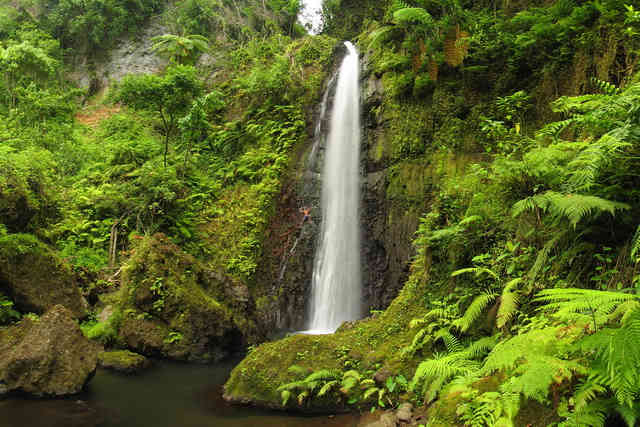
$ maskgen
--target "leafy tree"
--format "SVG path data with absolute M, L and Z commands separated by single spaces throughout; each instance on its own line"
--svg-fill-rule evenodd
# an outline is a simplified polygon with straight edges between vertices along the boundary
M 180 64 L 193 64 L 201 54 L 209 50 L 209 40 L 205 37 L 197 34 L 178 36 L 180 35 L 167 34 L 160 36 L 156 36 L 151 40 L 155 43 L 151 49 L 169 57 L 170 61 Z
M 48 55 L 44 49 L 36 46 L 27 40 L 23 42 L 11 45 L 5 48 L 0 47 L 0 73 L 4 81 L 5 86 L 10 95 L 10 106 L 14 108 L 16 101 L 16 88 L 21 85 L 31 81 L 42 81 L 52 77 L 56 74 L 61 64 L 55 59 Z
M 197 71 L 193 66 L 178 65 L 168 68 L 163 76 L 149 74 L 128 76 L 123 80 L 117 96 L 118 100 L 134 108 L 147 110 L 156 112 L 161 120 L 164 140 L 164 164 L 166 168 L 169 143 L 178 128 L 178 121 L 187 110 L 193 101 L 202 91 L 202 84 L 197 75 Z

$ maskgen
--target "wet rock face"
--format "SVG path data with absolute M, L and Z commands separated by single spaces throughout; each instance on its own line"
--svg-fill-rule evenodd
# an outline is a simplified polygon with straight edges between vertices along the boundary
M 363 139 L 362 166 L 364 173 L 362 196 L 362 251 L 365 306 L 371 309 L 385 309 L 398 294 L 407 278 L 409 264 L 414 254 L 412 242 L 419 223 L 419 219 L 426 207 L 426 199 L 423 194 L 429 179 L 425 172 L 425 164 L 395 158 L 390 148 L 393 131 L 384 111 L 388 108 L 383 81 L 371 71 L 366 54 L 363 59 L 362 87 L 363 117 Z
M 57 304 L 61 304 L 70 310 L 76 318 L 83 318 L 86 314 L 86 302 L 82 296 L 77 283 L 69 267 L 61 262 L 44 244 L 35 244 L 14 255 L 0 253 L 0 289 L 12 297 L 18 309 L 23 312 L 34 312 L 40 314 Z
M 25 319 L 15 326 L 0 330 L 0 395 L 15 392 L 20 392 L 38 396 L 62 396 L 78 393 L 93 376 L 96 370 L 98 355 L 102 348 L 84 337 L 71 311 L 60 305 L 56 305 L 38 320 Z
M 384 87 L 381 79 L 369 70 L 368 61 L 365 56 L 361 83 L 363 135 L 361 161 L 362 178 L 361 211 L 363 306 L 365 310 L 386 308 L 397 295 L 408 276 L 408 268 L 413 252 L 412 242 L 425 203 L 421 193 L 425 182 L 424 165 L 398 164 L 397 159 L 392 159 L 388 149 L 391 131 L 385 118 L 379 111 L 384 109 Z M 282 190 L 277 208 L 278 215 L 273 219 L 265 241 L 264 254 L 257 276 L 259 290 L 264 288 L 264 294 L 258 296 L 259 323 L 268 329 L 304 329 L 311 288 L 315 251 L 322 220 L 320 202 L 325 138 L 328 128 L 336 82 L 335 78 L 329 82 L 324 106 L 319 104 L 315 113 L 315 123 L 308 133 L 315 136 L 297 154 L 297 167 Z M 301 224 L 302 216 L 298 209 L 302 207 L 311 208 L 312 223 Z M 336 51 L 336 64 L 344 57 L 344 48 L 338 47 Z

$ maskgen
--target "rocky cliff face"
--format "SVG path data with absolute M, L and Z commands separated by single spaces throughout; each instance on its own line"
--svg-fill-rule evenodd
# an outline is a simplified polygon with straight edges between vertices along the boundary
M 362 67 L 361 97 L 363 118 L 362 165 L 362 219 L 361 223 L 363 276 L 363 305 L 366 311 L 386 308 L 398 293 L 407 277 L 409 262 L 413 253 L 411 242 L 426 204 L 424 192 L 429 180 L 423 168 L 405 164 L 400 168 L 388 146 L 391 140 L 390 117 L 383 112 L 384 88 L 382 81 L 369 70 L 369 64 L 365 57 Z M 321 179 L 325 139 L 337 78 L 333 77 L 327 84 L 326 96 L 314 113 L 315 122 L 309 131 L 313 136 L 304 147 L 300 147 L 294 167 L 281 193 L 278 206 L 265 243 L 264 254 L 257 277 L 258 288 L 265 290 L 257 298 L 257 305 L 263 326 L 267 329 L 304 329 L 311 286 L 315 249 L 322 218 L 320 205 Z M 302 215 L 298 210 L 303 207 L 310 207 L 312 222 L 302 225 Z M 336 55 L 336 68 L 345 52 L 339 51 Z

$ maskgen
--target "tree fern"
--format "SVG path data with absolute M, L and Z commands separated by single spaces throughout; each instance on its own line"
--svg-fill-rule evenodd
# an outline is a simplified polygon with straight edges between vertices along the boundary
M 607 200 L 596 196 L 577 194 L 564 194 L 553 191 L 549 191 L 521 200 L 514 205 L 512 213 L 514 217 L 521 215 L 524 212 L 539 209 L 545 212 L 549 212 L 553 217 L 566 220 L 575 228 L 578 223 L 590 216 L 596 216 L 604 212 L 607 212 L 613 215 L 619 210 L 625 210 L 630 208 L 627 204 Z
M 432 358 L 421 362 L 416 371 L 412 380 L 409 385 L 409 389 L 420 394 L 426 402 L 432 401 L 447 382 L 457 377 L 470 375 L 479 371 L 480 363 L 476 360 L 481 358 L 493 348 L 496 344 L 498 336 L 494 336 L 481 339 L 464 348 L 460 346 L 455 346 L 458 350 L 444 354 L 437 354 Z
M 633 407 L 635 401 L 640 395 L 640 343 L 640 310 L 635 310 L 626 323 L 619 328 L 615 329 L 606 328 L 591 336 L 587 337 L 580 342 L 580 346 L 583 352 L 595 352 L 596 356 L 593 368 L 592 375 L 597 381 L 608 386 L 613 392 L 619 403 L 628 407 Z
M 565 289 L 550 289 L 544 290 L 538 293 L 534 301 L 544 303 L 540 310 L 553 312 L 555 317 L 566 322 L 574 322 L 579 319 L 585 320 L 593 322 L 593 327 L 596 331 L 598 326 L 610 320 L 611 316 L 619 305 L 629 301 L 637 300 L 637 296 L 618 292 L 570 288 Z
M 619 156 L 622 151 L 632 145 L 626 141 L 629 129 L 627 127 L 621 127 L 611 131 L 604 135 L 597 141 L 589 145 L 576 156 L 568 165 L 571 171 L 570 178 L 566 186 L 568 191 L 586 191 L 591 189 L 597 182 L 598 175 L 603 168 L 612 164 Z

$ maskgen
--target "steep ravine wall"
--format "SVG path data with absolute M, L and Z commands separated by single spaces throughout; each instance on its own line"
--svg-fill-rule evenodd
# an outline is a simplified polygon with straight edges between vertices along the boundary
M 424 195 L 429 179 L 422 165 L 400 164 L 392 158 L 391 151 L 384 148 L 391 139 L 389 120 L 380 110 L 383 103 L 384 91 L 383 82 L 370 71 L 368 62 L 365 57 L 362 61 L 361 92 L 363 134 L 361 164 L 362 175 L 361 212 L 363 299 L 364 312 L 386 308 L 397 295 L 408 275 L 408 267 L 413 253 L 412 240 L 428 200 Z M 321 175 L 324 150 L 324 141 L 335 88 L 335 68 L 333 77 L 327 84 L 326 114 L 321 121 L 322 104 L 316 105 L 314 124 L 309 126 L 309 141 L 298 149 L 294 165 L 280 193 L 276 214 L 271 222 L 256 280 L 259 291 L 256 300 L 262 327 L 266 330 L 299 330 L 304 328 L 307 314 L 315 249 L 322 218 L 320 209 Z M 311 208 L 312 222 L 301 225 L 302 215 L 298 210 L 303 207 Z M 335 56 L 338 65 L 344 53 L 341 49 Z M 314 135 L 320 130 L 321 135 Z

